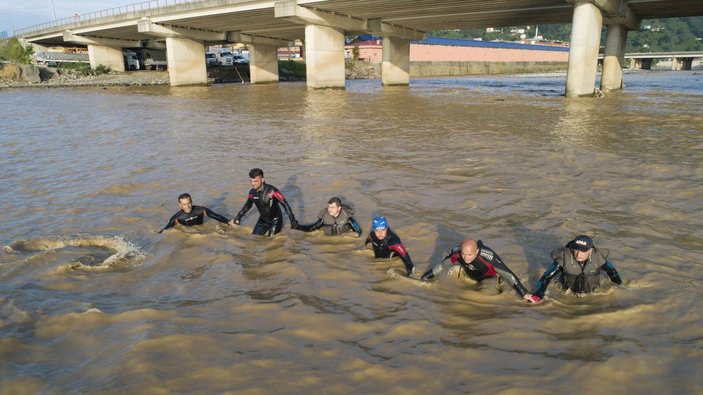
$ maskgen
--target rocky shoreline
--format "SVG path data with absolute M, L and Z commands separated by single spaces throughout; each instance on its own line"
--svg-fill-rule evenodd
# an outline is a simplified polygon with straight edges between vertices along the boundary
M 2 63 L 0 67 L 0 88 L 32 88 L 87 87 L 132 86 L 169 85 L 170 79 L 167 71 L 144 71 L 110 72 L 105 74 L 91 75 L 84 75 L 74 71 L 37 66 Z M 241 82 L 242 77 L 248 79 L 248 70 L 240 70 L 237 74 L 233 67 L 214 67 L 208 69 L 208 83 L 226 83 Z M 348 62 L 346 69 L 346 79 L 380 79 L 379 71 L 369 62 Z M 282 67 L 280 74 L 280 81 L 291 81 L 302 80 L 295 73 Z
M 5 88 L 40 88 L 63 87 L 96 87 L 119 86 L 169 85 L 169 77 L 168 72 L 162 71 L 136 71 L 116 73 L 114 72 L 98 75 L 82 75 L 74 73 L 62 73 L 49 69 L 44 69 L 41 74 L 50 76 L 47 78 L 42 78 L 39 81 L 35 80 L 28 81 L 21 78 L 0 78 L 0 89 Z

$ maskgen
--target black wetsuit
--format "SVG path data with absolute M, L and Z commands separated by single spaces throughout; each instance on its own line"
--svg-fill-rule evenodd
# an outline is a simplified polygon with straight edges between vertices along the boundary
M 608 249 L 598 249 L 594 247 L 592 253 L 586 261 L 582 262 L 578 262 L 574 256 L 570 248 L 564 247 L 552 251 L 550 255 L 554 261 L 540 279 L 537 285 L 537 289 L 535 294 L 542 299 L 551 280 L 558 274 L 560 274 L 559 280 L 563 287 L 570 290 L 575 293 L 589 293 L 601 286 L 602 272 L 606 273 L 609 278 L 613 283 L 621 284 L 622 281 L 617 271 L 612 263 L 607 260 L 608 253 Z
M 186 226 L 201 225 L 205 215 L 218 221 L 224 223 L 229 223 L 227 218 L 212 211 L 206 207 L 193 205 L 191 210 L 188 214 L 181 209 L 171 217 L 168 223 L 159 233 L 178 224 Z
M 401 258 L 405 266 L 408 277 L 412 274 L 414 269 L 414 265 L 405 247 L 402 243 L 397 235 L 389 228 L 388 229 L 385 238 L 381 240 L 376 236 L 374 231 L 371 231 L 364 244 L 372 243 L 374 254 L 376 258 L 388 258 L 398 256 Z
M 440 262 L 434 265 L 423 274 L 421 280 L 428 280 L 433 278 L 443 270 L 457 264 L 461 266 L 469 277 L 476 281 L 481 281 L 498 275 L 506 280 L 521 297 L 528 293 L 527 289 L 522 285 L 516 275 L 507 267 L 499 256 L 491 249 L 478 240 L 478 253 L 472 262 L 465 262 L 461 254 L 461 246 L 458 246 L 451 250 L 450 254 Z
M 325 234 L 329 236 L 340 235 L 350 232 L 356 232 L 360 237 L 362 233 L 360 226 L 353 217 L 353 212 L 351 208 L 345 205 L 342 205 L 338 216 L 334 217 L 330 215 L 327 209 L 322 209 L 318 215 L 318 220 L 314 223 L 306 225 L 299 225 L 296 229 L 307 232 L 310 232 L 322 228 Z
M 297 227 L 297 222 L 288 203 L 285 198 L 277 188 L 269 184 L 264 183 L 260 191 L 258 191 L 252 188 L 249 192 L 247 201 L 234 219 L 235 222 L 240 221 L 243 216 L 251 209 L 252 205 L 256 205 L 260 215 L 251 234 L 262 235 L 266 234 L 272 236 L 280 232 L 283 224 L 283 218 L 279 203 L 282 204 L 290 220 L 292 227 Z

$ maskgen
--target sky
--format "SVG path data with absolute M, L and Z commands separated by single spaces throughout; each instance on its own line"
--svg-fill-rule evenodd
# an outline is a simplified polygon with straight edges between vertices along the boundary
M 55 11 L 56 19 L 60 19 L 70 17 L 76 14 L 84 14 L 130 4 L 134 4 L 142 2 L 147 0 L 42 0 L 0 0 L 0 34 L 5 31 L 8 36 L 12 36 L 15 29 L 19 29 L 35 25 L 53 21 Z

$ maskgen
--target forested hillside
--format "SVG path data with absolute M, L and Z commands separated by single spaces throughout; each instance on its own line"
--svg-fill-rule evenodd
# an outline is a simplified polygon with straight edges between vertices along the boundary
M 703 17 L 692 17 L 688 18 L 678 18 L 643 20 L 639 31 L 632 31 L 628 33 L 627 52 L 650 52 L 703 50 Z M 566 42 L 570 41 L 571 24 L 562 24 L 560 25 L 519 26 L 490 29 L 448 30 L 431 32 L 431 36 L 473 39 L 478 38 L 488 41 L 492 40 L 513 41 L 518 41 L 523 34 L 527 39 L 536 36 L 542 36 L 545 40 L 562 41 Z M 605 34 L 602 34 L 602 41 L 604 44 Z

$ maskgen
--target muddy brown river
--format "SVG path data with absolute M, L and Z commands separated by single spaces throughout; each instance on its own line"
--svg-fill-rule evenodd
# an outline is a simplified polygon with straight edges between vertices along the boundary
M 626 73 L 626 90 L 598 99 L 564 99 L 564 75 L 477 77 L 413 80 L 407 88 L 382 88 L 379 81 L 349 81 L 345 91 L 308 91 L 303 82 L 260 86 L 229 84 L 187 88 L 153 87 L 0 90 L 0 333 L 0 394 L 444 394 L 448 393 L 517 394 L 690 394 L 703 392 L 703 311 L 701 307 L 703 239 L 703 72 Z M 407 248 L 420 273 L 468 236 L 479 239 L 496 251 L 529 290 L 551 263 L 549 253 L 582 232 L 592 236 L 597 247 L 607 248 L 624 282 L 585 297 L 563 292 L 553 281 L 542 304 L 528 304 L 507 287 L 501 292 L 491 280 L 476 284 L 455 270 L 428 284 L 404 277 L 401 260 L 375 260 L 361 238 L 292 231 L 287 220 L 282 233 L 271 238 L 250 235 L 258 214 L 254 208 L 236 230 L 208 218 L 203 226 L 158 232 L 178 209 L 177 195 L 189 191 L 195 203 L 232 218 L 245 202 L 249 186 L 248 170 L 260 166 L 268 182 L 283 191 L 300 223 L 311 223 L 333 195 L 351 205 L 366 235 L 374 215 L 384 215 Z

